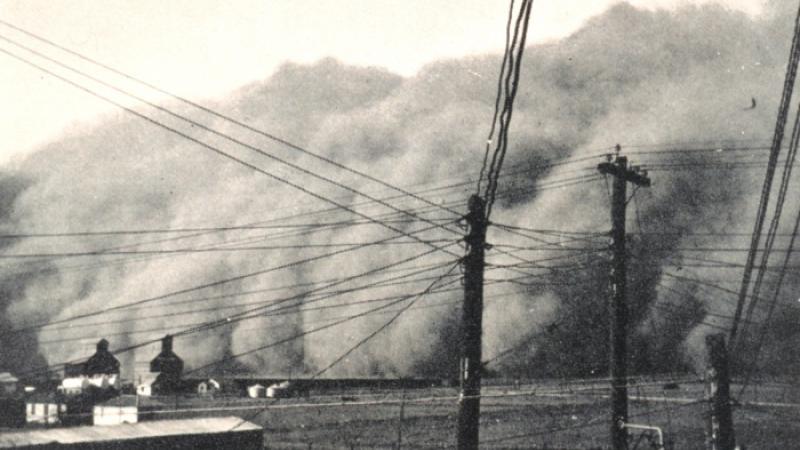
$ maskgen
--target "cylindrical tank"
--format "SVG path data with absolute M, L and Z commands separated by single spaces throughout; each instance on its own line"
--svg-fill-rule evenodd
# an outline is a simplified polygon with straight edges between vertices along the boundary
M 248 396 L 252 398 L 262 398 L 266 397 L 266 388 L 259 384 L 248 387 Z

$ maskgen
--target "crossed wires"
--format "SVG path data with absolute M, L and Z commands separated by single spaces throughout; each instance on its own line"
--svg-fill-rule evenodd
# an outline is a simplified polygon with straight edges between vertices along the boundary
M 498 87 L 493 120 L 487 140 L 486 148 L 477 186 L 477 195 L 481 196 L 480 187 L 485 174 L 487 182 L 483 197 L 486 201 L 486 210 L 485 217 L 487 221 L 491 215 L 493 205 L 496 199 L 498 180 L 506 154 L 508 145 L 508 137 L 513 110 L 514 100 L 518 91 L 522 59 L 524 52 L 533 0 L 523 0 L 517 13 L 513 33 L 511 33 L 511 27 L 515 1 L 511 0 L 506 28 L 506 42 L 504 55 L 498 80 Z M 488 155 L 497 128 L 497 142 L 490 160 Z M 502 102 L 502 107 L 498 115 L 498 107 Z

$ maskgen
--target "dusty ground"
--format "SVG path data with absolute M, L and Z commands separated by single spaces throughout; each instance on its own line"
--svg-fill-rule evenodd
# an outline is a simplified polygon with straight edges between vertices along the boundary
M 444 448 L 454 446 L 457 389 L 453 388 L 437 388 L 405 392 L 389 391 L 379 392 L 351 391 L 322 395 L 312 395 L 308 398 L 274 400 L 224 399 L 180 399 L 180 409 L 189 408 L 202 415 L 230 414 L 239 415 L 263 426 L 266 448 L 282 449 L 335 448 Z M 484 389 L 481 420 L 481 448 L 598 449 L 608 447 L 608 400 L 604 383 L 568 386 L 552 385 L 497 386 Z M 691 400 L 703 398 L 702 383 L 681 383 L 678 389 L 663 390 L 663 384 L 654 383 L 631 389 L 631 422 L 660 427 L 664 432 L 667 449 L 705 449 L 704 421 L 707 404 Z M 783 385 L 775 385 L 748 392 L 741 400 L 745 403 L 736 409 L 734 419 L 738 441 L 751 449 L 779 449 L 800 448 L 800 423 L 796 419 L 800 411 L 793 403 L 797 397 L 794 389 Z M 652 449 L 651 435 L 632 431 L 631 449 Z

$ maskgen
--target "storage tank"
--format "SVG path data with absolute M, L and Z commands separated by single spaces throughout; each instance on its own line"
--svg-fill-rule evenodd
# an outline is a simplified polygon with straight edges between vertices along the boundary
M 247 389 L 249 398 L 262 398 L 266 397 L 266 389 L 263 385 L 257 384 L 248 387 Z

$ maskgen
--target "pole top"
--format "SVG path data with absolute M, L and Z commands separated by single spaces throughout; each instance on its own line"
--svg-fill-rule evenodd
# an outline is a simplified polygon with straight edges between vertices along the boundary
M 485 200 L 477 194 L 473 194 L 468 201 L 468 208 L 469 212 L 482 212 L 485 208 Z

